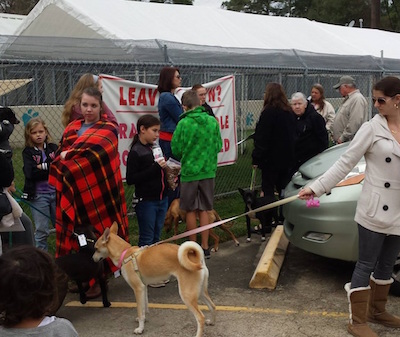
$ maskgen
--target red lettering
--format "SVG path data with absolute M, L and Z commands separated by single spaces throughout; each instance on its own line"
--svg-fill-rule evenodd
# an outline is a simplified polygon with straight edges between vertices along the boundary
M 224 153 L 225 152 L 229 151 L 230 145 L 230 143 L 229 139 L 224 139 L 224 147 L 223 145 L 224 149 Z
M 135 100 L 134 102 L 135 96 L 135 92 L 136 88 L 130 87 L 128 91 L 129 106 L 130 104 L 131 106 L 135 105 Z
M 146 95 L 146 93 L 145 88 L 141 88 L 139 94 L 139 96 L 137 100 L 136 105 L 142 105 L 147 106 Z
M 125 139 L 127 138 L 126 134 L 127 128 L 127 124 L 124 123 L 120 123 L 119 126 L 119 135 L 120 139 Z
M 153 93 L 153 89 L 150 88 L 149 91 L 149 95 L 150 105 L 153 106 L 155 105 L 155 99 L 158 91 L 157 90 L 156 88 Z
M 208 92 L 208 100 L 214 102 L 215 100 L 215 88 L 210 88 L 210 90 Z
M 136 134 L 137 134 L 137 130 L 135 125 L 133 122 L 131 125 L 131 131 L 129 135 L 129 138 L 132 139 L 133 139 Z
M 124 87 L 119 87 L 120 99 L 120 103 L 118 103 L 122 106 L 127 105 L 127 101 L 123 96 L 123 91 Z
M 219 119 L 220 126 L 221 130 L 226 129 L 230 128 L 229 127 L 229 116 L 227 115 L 223 116 L 220 116 Z
M 121 160 L 124 166 L 128 165 L 127 164 L 127 159 L 129 152 L 128 150 L 124 150 L 122 153 L 121 158 Z
M 230 148 L 230 143 L 229 139 L 225 138 L 224 140 L 223 138 L 223 144 L 221 149 L 220 152 L 228 152 Z

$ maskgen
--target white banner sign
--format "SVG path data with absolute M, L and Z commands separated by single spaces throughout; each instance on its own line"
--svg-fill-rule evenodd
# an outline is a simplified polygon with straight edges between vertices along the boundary
M 159 95 L 156 85 L 148 84 L 126 80 L 106 75 L 101 75 L 103 88 L 103 98 L 110 110 L 113 111 L 119 124 L 119 150 L 121 162 L 121 174 L 125 181 L 126 166 L 127 158 L 134 135 L 137 133 L 136 127 L 138 118 L 145 114 L 154 114 L 158 116 L 158 99 Z M 221 151 L 218 156 L 218 165 L 221 166 L 235 163 L 237 156 L 236 114 L 235 97 L 235 89 L 234 76 L 230 75 L 202 85 L 207 89 L 207 96 L 206 101 L 212 108 L 216 117 L 219 121 L 223 146 Z M 175 93 L 179 101 L 184 91 L 191 88 L 178 88 Z

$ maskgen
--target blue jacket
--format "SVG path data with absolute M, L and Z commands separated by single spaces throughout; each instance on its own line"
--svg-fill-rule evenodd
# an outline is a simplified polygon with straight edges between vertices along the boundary
M 173 133 L 179 120 L 180 116 L 183 112 L 183 108 L 177 98 L 170 92 L 164 92 L 160 94 L 158 104 L 158 110 L 161 123 L 160 131 L 164 131 L 166 132 Z

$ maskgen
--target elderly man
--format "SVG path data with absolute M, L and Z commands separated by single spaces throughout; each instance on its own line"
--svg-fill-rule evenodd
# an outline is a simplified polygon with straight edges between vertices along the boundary
M 368 117 L 368 105 L 366 100 L 364 97 L 356 87 L 354 78 L 350 76 L 342 76 L 337 84 L 332 88 L 339 89 L 340 94 L 344 97 L 342 104 L 336 114 L 332 127 L 333 138 L 335 142 L 339 144 L 345 142 L 351 141 L 356 133 L 363 123 L 367 121 Z
M 303 93 L 297 92 L 291 96 L 291 103 L 292 109 L 296 117 L 295 154 L 295 163 L 294 172 L 306 161 L 324 150 L 328 147 L 328 134 L 325 125 L 325 120 L 314 108 Z

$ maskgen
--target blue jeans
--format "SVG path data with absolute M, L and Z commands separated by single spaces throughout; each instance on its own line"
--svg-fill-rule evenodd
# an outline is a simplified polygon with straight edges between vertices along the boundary
M 371 273 L 374 272 L 374 278 L 380 280 L 389 280 L 392 274 L 394 264 L 400 251 L 400 236 L 386 234 L 374 232 L 358 225 L 359 237 L 359 257 L 352 276 L 351 284 L 351 288 L 366 287 L 368 286 Z
M 166 197 L 162 200 L 150 201 L 140 201 L 136 206 L 135 210 L 138 221 L 139 227 L 139 239 L 138 246 L 150 245 L 159 241 L 165 218 L 168 206 L 168 200 Z
M 35 226 L 35 231 L 34 235 L 35 239 L 36 247 L 47 251 L 48 249 L 47 239 L 49 235 L 49 221 L 51 221 L 53 227 L 55 225 L 56 205 L 56 193 L 47 193 L 45 194 L 37 194 L 34 200 L 30 201 L 31 207 L 30 206 L 33 219 Z

